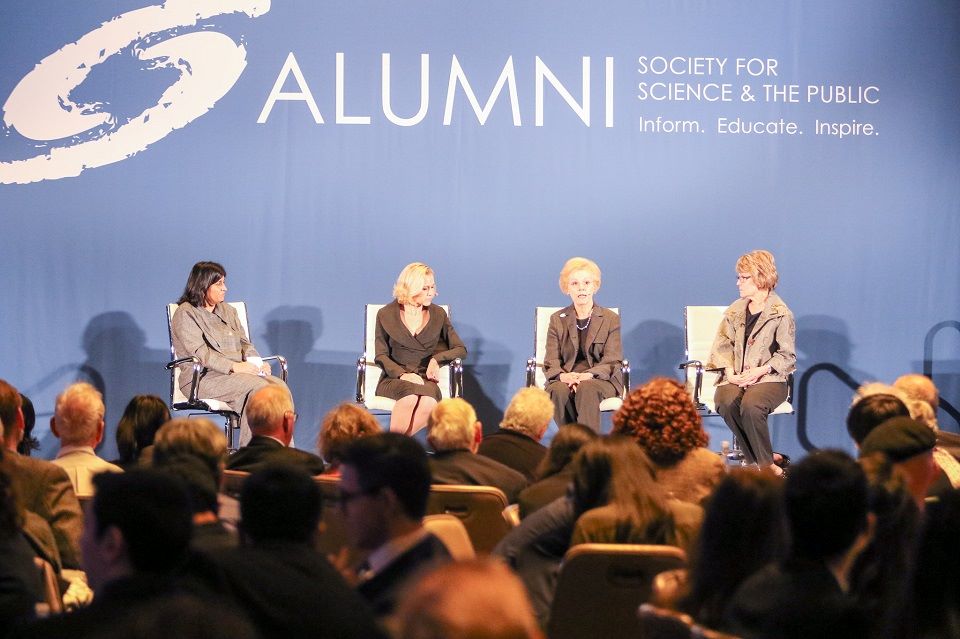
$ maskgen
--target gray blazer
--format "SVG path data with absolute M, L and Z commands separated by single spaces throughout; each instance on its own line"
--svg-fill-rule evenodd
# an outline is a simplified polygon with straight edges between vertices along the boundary
M 723 370 L 717 380 L 717 385 L 729 384 L 729 375 L 742 373 L 745 369 L 768 365 L 772 366 L 772 372 L 760 378 L 757 382 L 785 382 L 796 367 L 795 338 L 795 320 L 791 311 L 776 293 L 771 292 L 749 338 L 745 334 L 747 308 L 749 301 L 744 299 L 737 300 L 725 311 L 710 353 L 706 368 Z M 743 346 L 746 338 L 745 357 Z
M 593 374 L 597 379 L 609 381 L 615 386 L 618 395 L 623 390 L 622 373 L 620 363 L 623 358 L 619 316 L 611 310 L 594 304 L 591 321 L 587 333 L 588 346 L 586 355 L 589 368 L 586 372 Z M 579 338 L 576 326 L 576 311 L 572 304 L 550 315 L 543 369 L 548 383 L 557 380 L 562 373 L 572 371 L 575 363 L 579 346 Z
M 187 302 L 180 304 L 172 322 L 174 350 L 178 358 L 193 355 L 198 356 L 205 368 L 226 375 L 231 373 L 233 363 L 246 360 L 248 356 L 259 357 L 258 352 L 247 338 L 235 309 L 225 302 L 218 303 L 210 313 Z M 190 373 L 190 364 L 181 366 L 181 386 L 189 386 L 191 382 Z

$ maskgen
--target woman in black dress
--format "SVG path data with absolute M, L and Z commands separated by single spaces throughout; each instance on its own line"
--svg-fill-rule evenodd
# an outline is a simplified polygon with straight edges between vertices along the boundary
M 375 360 L 383 372 L 376 391 L 377 395 L 397 400 L 391 415 L 390 430 L 412 435 L 425 426 L 431 410 L 442 399 L 438 384 L 440 367 L 454 359 L 466 357 L 466 349 L 451 324 L 445 310 L 431 304 L 437 293 L 434 274 L 430 267 L 422 263 L 410 263 L 401 271 L 393 290 L 395 300 L 381 308 L 377 315 L 375 339 Z

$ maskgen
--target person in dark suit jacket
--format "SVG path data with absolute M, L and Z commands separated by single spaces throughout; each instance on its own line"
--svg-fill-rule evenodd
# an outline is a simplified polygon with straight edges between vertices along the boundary
M 426 453 L 416 440 L 396 433 L 383 433 L 356 440 L 344 450 L 341 468 L 340 506 L 348 536 L 355 548 L 369 555 L 359 566 L 347 566 L 345 554 L 337 558 L 338 567 L 369 603 L 377 616 L 387 616 L 394 612 L 400 592 L 411 577 L 427 567 L 450 560 L 450 555 L 443 543 L 424 528 L 422 521 L 426 508 L 431 482 Z
M 547 448 L 540 443 L 550 423 L 553 413 L 553 405 L 548 394 L 540 388 L 528 387 L 522 389 L 515 394 L 507 408 L 498 431 L 483 438 L 478 450 L 479 454 L 495 460 L 523 474 L 528 481 L 533 481 L 536 470 L 546 454 Z
M 375 332 L 375 361 L 383 371 L 376 390 L 377 395 L 398 400 L 391 412 L 390 431 L 411 435 L 423 428 L 432 409 L 442 398 L 438 384 L 440 367 L 458 358 L 466 357 L 467 352 L 443 308 L 430 305 L 437 294 L 433 270 L 425 264 L 416 262 L 407 265 L 399 275 L 393 291 L 395 300 L 381 308 L 377 314 Z
M 51 462 L 21 455 L 17 451 L 17 446 L 23 437 L 25 427 L 20 395 L 15 388 L 5 381 L 0 379 L 0 422 L 3 428 L 3 442 L 5 454 L 0 462 L 0 467 L 13 479 L 20 506 L 48 523 L 57 547 L 42 547 L 43 554 L 49 558 L 59 556 L 64 568 L 80 569 L 79 542 L 83 526 L 83 518 L 80 505 L 66 471 Z M 31 526 L 38 519 L 31 517 L 26 520 L 27 530 L 33 540 L 49 539 L 44 530 L 31 530 Z
M 562 292 L 570 296 L 573 303 L 550 316 L 543 367 L 546 378 L 546 389 L 554 403 L 555 421 L 558 426 L 573 422 L 583 423 L 599 433 L 600 423 L 600 403 L 605 399 L 618 395 L 624 389 L 619 361 L 623 359 L 619 315 L 594 303 L 594 295 L 601 285 L 601 273 L 597 263 L 585 258 L 575 257 L 567 261 L 561 271 L 559 283 Z
M 255 472 L 244 482 L 240 497 L 242 517 L 240 527 L 243 544 L 241 548 L 211 552 L 201 559 L 194 571 L 217 591 L 225 592 L 236 606 L 245 612 L 263 637 L 285 637 L 291 639 L 322 636 L 333 638 L 380 638 L 386 636 L 375 623 L 371 609 L 364 598 L 354 591 L 316 547 L 319 524 L 323 506 L 319 487 L 304 469 L 292 465 L 273 463 Z
M 230 457 L 227 464 L 229 470 L 252 472 L 270 463 L 282 463 L 295 465 L 304 469 L 311 475 L 318 475 L 324 471 L 325 465 L 322 459 L 311 453 L 290 447 L 297 417 L 290 393 L 286 388 L 278 386 L 269 386 L 256 391 L 250 398 L 247 408 L 248 421 L 253 436 L 248 444 Z
M 433 483 L 442 484 L 492 486 L 504 491 L 509 503 L 515 503 L 518 494 L 527 484 L 525 477 L 520 473 L 492 459 L 476 454 L 482 439 L 482 427 L 472 406 L 463 399 L 455 398 L 441 401 L 433 410 L 428 421 L 428 442 L 436 452 L 430 459 L 430 467 Z

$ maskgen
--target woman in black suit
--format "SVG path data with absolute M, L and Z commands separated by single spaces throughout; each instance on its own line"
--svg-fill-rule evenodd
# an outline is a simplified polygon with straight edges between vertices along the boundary
M 441 365 L 466 356 L 466 350 L 444 310 L 431 304 L 437 293 L 434 274 L 430 267 L 422 263 L 410 263 L 401 271 L 393 290 L 395 300 L 381 308 L 377 315 L 375 339 L 375 360 L 383 372 L 376 391 L 377 395 L 397 400 L 391 415 L 390 430 L 411 435 L 424 427 L 433 407 L 442 399 L 438 384 Z
M 561 271 L 559 281 L 561 291 L 570 296 L 573 303 L 550 316 L 543 368 L 547 381 L 545 387 L 555 405 L 555 421 L 558 426 L 574 422 L 586 425 L 598 433 L 600 426 L 600 403 L 605 399 L 618 395 L 623 387 L 620 365 L 622 354 L 619 315 L 594 303 L 594 295 L 601 285 L 601 273 L 597 263 L 585 258 L 575 257 L 568 260 Z

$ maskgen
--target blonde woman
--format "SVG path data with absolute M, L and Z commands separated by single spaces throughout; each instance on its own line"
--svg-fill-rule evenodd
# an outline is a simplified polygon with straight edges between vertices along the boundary
M 741 442 L 745 461 L 763 468 L 769 467 L 775 474 L 782 474 L 782 469 L 775 464 L 767 421 L 768 415 L 787 398 L 787 378 L 795 369 L 795 321 L 792 312 L 774 291 L 779 279 L 773 254 L 764 250 L 756 250 L 740 256 L 736 264 L 737 282 L 739 297 L 725 312 L 712 347 L 707 367 L 720 370 L 715 396 L 716 409 Z
M 467 352 L 444 310 L 431 304 L 437 293 L 433 269 L 422 263 L 410 263 L 402 270 L 393 289 L 394 301 L 384 306 L 377 314 L 375 341 L 375 360 L 383 372 L 376 391 L 377 395 L 397 400 L 391 415 L 390 431 L 412 435 L 425 426 L 431 411 L 442 398 L 438 384 L 440 367 L 457 358 L 464 358 Z
M 601 284 L 601 271 L 596 263 L 586 258 L 574 257 L 565 262 L 560 274 L 559 282 L 560 290 L 571 298 L 573 303 L 550 316 L 543 367 L 547 382 L 545 388 L 554 404 L 554 419 L 558 426 L 576 422 L 600 432 L 600 403 L 605 399 L 618 395 L 623 387 L 620 366 L 622 351 L 619 315 L 594 303 L 594 296 Z

